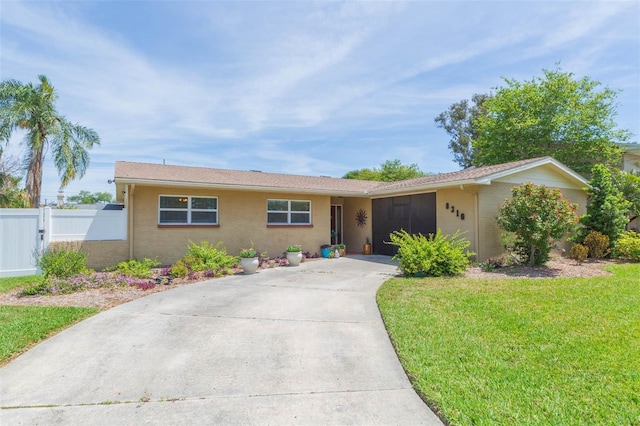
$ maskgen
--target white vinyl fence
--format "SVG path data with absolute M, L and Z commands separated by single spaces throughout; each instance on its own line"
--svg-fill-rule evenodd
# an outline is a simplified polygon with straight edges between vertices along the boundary
M 38 209 L 0 209 L 0 277 L 27 275 L 38 273 L 36 262 L 37 256 L 48 247 L 50 242 L 63 241 L 91 241 L 126 240 L 127 219 L 126 210 L 75 210 L 53 209 L 47 207 Z

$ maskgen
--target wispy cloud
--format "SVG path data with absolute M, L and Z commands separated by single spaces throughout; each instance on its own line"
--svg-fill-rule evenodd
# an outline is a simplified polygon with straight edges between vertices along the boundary
M 113 162 L 118 159 L 245 169 L 257 169 L 340 176 L 352 169 L 377 166 L 388 158 L 419 163 L 423 170 L 442 171 L 455 168 L 447 148 L 448 136 L 433 124 L 433 118 L 452 103 L 502 84 L 501 76 L 528 80 L 560 60 L 564 70 L 591 76 L 614 88 L 622 87 L 626 123 L 638 118 L 639 43 L 638 2 L 348 2 L 190 2 L 188 8 L 179 2 L 3 2 L 0 18 L 1 45 L 0 77 L 30 81 L 43 72 L 52 80 L 60 95 L 58 107 L 68 118 L 98 130 L 104 144 L 92 152 L 93 163 L 85 180 L 68 187 L 69 194 L 80 189 L 101 190 L 113 171 Z M 57 176 L 49 164 L 46 171 L 48 191 L 55 196 Z

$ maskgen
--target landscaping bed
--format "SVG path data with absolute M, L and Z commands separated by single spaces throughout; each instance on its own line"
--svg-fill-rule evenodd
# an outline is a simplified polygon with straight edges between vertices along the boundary
M 165 291 L 179 286 L 191 284 L 202 280 L 176 279 L 169 285 L 161 284 L 149 289 L 143 290 L 136 287 L 115 287 L 85 290 L 70 294 L 18 297 L 19 289 L 0 294 L 0 305 L 47 306 L 69 306 L 94 307 L 104 310 L 153 293 Z M 516 277 L 542 278 L 565 277 L 589 277 L 610 275 L 611 273 L 603 269 L 604 266 L 619 263 L 613 260 L 589 260 L 579 265 L 573 260 L 557 255 L 548 262 L 546 267 L 537 267 L 533 268 L 520 265 L 496 269 L 490 272 L 485 271 L 476 266 L 470 268 L 465 272 L 465 277 L 474 278 L 493 278 Z M 233 273 L 241 273 L 241 269 L 236 269 Z

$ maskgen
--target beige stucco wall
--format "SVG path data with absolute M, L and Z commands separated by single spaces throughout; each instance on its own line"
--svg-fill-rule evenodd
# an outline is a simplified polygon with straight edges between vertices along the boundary
M 640 154 L 637 149 L 633 153 L 627 152 L 623 154 L 623 170 L 640 170 Z
M 371 212 L 372 200 L 365 198 L 345 198 L 343 205 L 345 243 L 347 247 L 347 252 L 358 253 L 362 253 L 362 247 L 365 243 L 367 238 L 371 239 L 372 233 L 372 225 Z M 365 226 L 361 227 L 357 225 L 355 218 L 357 213 L 362 208 L 366 213 L 368 218 L 366 222 Z
M 128 241 L 124 240 L 116 241 L 78 241 L 73 244 L 78 244 L 79 250 L 86 252 L 88 256 L 87 263 L 88 267 L 99 271 L 109 266 L 113 266 L 122 261 L 129 259 L 128 255 L 129 249 Z M 66 242 L 52 242 L 49 246 L 54 247 L 59 244 L 69 244 Z
M 477 188 L 472 187 L 462 189 L 458 188 L 438 190 L 436 193 L 436 227 L 440 229 L 444 235 L 453 235 L 456 231 L 460 231 L 461 236 L 468 239 L 471 243 L 468 251 L 477 252 L 476 212 L 476 198 Z M 448 202 L 449 209 L 445 208 Z M 450 211 L 453 205 L 454 211 Z M 464 213 L 464 220 L 461 218 Z
M 304 250 L 313 253 L 320 252 L 320 245 L 327 242 L 330 235 L 330 196 L 268 192 L 257 192 L 199 189 L 183 189 L 170 187 L 138 186 L 133 193 L 133 203 L 129 204 L 132 217 L 130 232 L 133 250 L 132 257 L 138 259 L 145 257 L 155 258 L 164 265 L 172 264 L 185 254 L 190 240 L 198 244 L 204 240 L 214 243 L 221 242 L 229 254 L 238 255 L 240 250 L 250 246 L 252 242 L 258 251 L 266 251 L 268 256 L 273 257 L 280 256 L 289 244 L 301 244 Z M 158 227 L 158 204 L 160 195 L 207 196 L 218 197 L 219 227 Z M 312 226 L 267 227 L 267 199 L 311 200 L 312 214 Z
M 503 248 L 500 239 L 500 235 L 502 231 L 497 225 L 496 218 L 499 214 L 498 208 L 506 199 L 511 198 L 511 190 L 515 184 L 508 183 L 494 182 L 489 186 L 479 187 L 479 239 L 481 243 L 478 250 L 478 260 L 485 260 L 490 257 L 497 256 L 503 253 Z M 559 188 L 566 198 L 572 202 L 578 204 L 578 216 L 583 215 L 586 211 L 586 193 L 582 190 L 577 189 Z M 570 245 L 566 240 L 559 244 L 559 248 L 569 249 Z

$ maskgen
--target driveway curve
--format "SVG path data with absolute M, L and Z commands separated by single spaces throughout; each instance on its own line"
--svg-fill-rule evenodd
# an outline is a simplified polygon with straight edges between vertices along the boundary
M 0 424 L 12 425 L 215 424 L 374 424 L 431 425 L 442 424 L 414 392 L 397 358 L 384 328 L 375 300 L 376 289 L 397 270 L 385 256 L 356 256 L 332 260 L 306 262 L 297 267 L 283 267 L 202 282 L 150 295 L 98 314 L 54 336 L 0 369 Z

